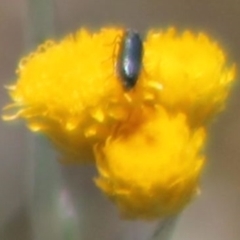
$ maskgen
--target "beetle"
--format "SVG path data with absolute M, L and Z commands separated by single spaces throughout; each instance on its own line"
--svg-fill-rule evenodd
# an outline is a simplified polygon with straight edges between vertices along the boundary
M 127 29 L 124 33 L 121 40 L 118 54 L 117 59 L 117 68 L 118 74 L 125 88 L 128 90 L 132 89 L 136 84 L 139 76 L 142 65 L 143 51 L 143 45 L 142 40 L 138 32 L 132 29 Z

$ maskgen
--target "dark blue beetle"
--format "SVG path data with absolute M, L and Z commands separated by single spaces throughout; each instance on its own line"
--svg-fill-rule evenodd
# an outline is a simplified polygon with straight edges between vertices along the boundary
M 123 35 L 120 45 L 117 62 L 117 68 L 119 76 L 120 77 L 125 88 L 129 90 L 133 88 L 135 85 L 138 79 L 142 64 L 143 50 L 143 45 L 142 41 L 138 32 L 131 29 L 127 29 Z

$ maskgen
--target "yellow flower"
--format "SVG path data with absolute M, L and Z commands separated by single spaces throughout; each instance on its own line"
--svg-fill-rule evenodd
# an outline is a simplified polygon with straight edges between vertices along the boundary
M 33 53 L 22 59 L 17 70 L 17 83 L 8 88 L 14 103 L 5 108 L 16 112 L 4 116 L 5 121 L 24 117 L 31 130 L 44 132 L 59 148 L 65 156 L 65 163 L 95 162 L 99 172 L 96 183 L 119 207 L 123 215 L 128 218 L 142 218 L 149 219 L 171 215 L 181 210 L 196 194 L 204 157 L 204 146 L 207 124 L 224 107 L 230 88 L 235 77 L 235 66 L 226 63 L 225 55 L 218 45 L 202 33 L 196 34 L 186 31 L 179 35 L 173 27 L 163 31 L 150 31 L 147 35 L 144 44 L 143 66 L 136 85 L 131 91 L 125 90 L 115 67 L 119 50 L 119 40 L 125 30 L 114 28 L 105 28 L 96 33 L 91 33 L 83 28 L 74 35 L 69 35 L 60 42 L 48 41 L 42 45 Z
M 189 31 L 185 31 L 179 36 L 174 28 L 170 28 L 165 32 L 151 31 L 147 36 L 145 50 L 144 67 L 151 80 L 153 79 L 161 83 L 163 87 L 163 91 L 156 93 L 156 97 L 155 101 L 159 102 L 171 111 L 183 111 L 187 114 L 191 124 L 198 125 L 208 122 L 214 115 L 222 110 L 229 92 L 230 87 L 235 75 L 235 65 L 228 66 L 223 52 L 216 43 L 212 41 L 203 33 L 195 34 Z
M 129 135 L 128 131 L 122 131 L 122 128 L 112 136 L 107 139 L 105 146 L 96 146 L 97 163 L 100 175 L 96 180 L 97 184 L 120 208 L 124 217 L 131 218 L 145 218 L 149 219 L 173 214 L 182 209 L 196 193 L 199 177 L 202 169 L 203 161 L 203 157 L 201 153 L 205 137 L 205 133 L 203 128 L 197 129 L 191 131 L 188 126 L 185 115 L 181 113 L 171 117 L 163 108 L 159 108 L 152 116 L 147 123 L 138 128 L 134 133 Z

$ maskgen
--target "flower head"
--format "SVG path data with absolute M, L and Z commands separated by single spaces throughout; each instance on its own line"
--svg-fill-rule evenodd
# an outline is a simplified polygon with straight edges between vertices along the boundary
M 205 138 L 205 132 L 203 128 L 190 130 L 184 114 L 179 113 L 175 116 L 170 116 L 164 109 L 160 107 L 147 122 L 138 128 L 136 132 L 130 134 L 121 129 L 115 134 L 108 138 L 105 145 L 96 147 L 97 163 L 100 175 L 96 180 L 98 186 L 103 189 L 120 208 L 122 212 L 123 216 L 130 218 L 152 218 L 174 214 L 182 208 L 197 193 L 197 187 L 204 160 L 202 150 Z
M 206 135 L 206 128 L 210 120 L 223 109 L 231 86 L 235 76 L 235 66 L 227 64 L 225 55 L 218 45 L 202 33 L 197 34 L 187 31 L 180 34 L 173 28 L 163 31 L 151 31 L 147 34 L 144 47 L 143 67 L 136 85 L 133 89 L 128 90 L 124 88 L 116 69 L 118 56 L 120 49 L 118 39 L 124 36 L 124 29 L 106 28 L 96 33 L 91 33 L 84 28 L 74 35 L 68 36 L 59 42 L 48 41 L 42 45 L 33 53 L 21 60 L 17 72 L 18 81 L 9 90 L 14 103 L 5 109 L 16 109 L 14 114 L 5 115 L 6 120 L 18 118 L 25 118 L 31 130 L 45 132 L 67 157 L 64 163 L 77 162 L 95 162 L 100 175 L 95 180 L 98 187 L 110 197 L 119 207 L 124 217 L 132 218 L 142 218 L 149 219 L 171 215 L 179 211 L 195 196 L 198 189 L 198 184 L 204 160 L 204 146 Z M 90 157 L 94 153 L 96 160 Z

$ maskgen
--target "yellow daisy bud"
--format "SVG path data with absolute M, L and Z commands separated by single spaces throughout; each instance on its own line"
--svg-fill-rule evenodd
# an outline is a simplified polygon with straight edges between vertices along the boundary
M 100 141 L 106 138 L 111 130 L 111 123 L 117 120 L 126 118 L 128 114 L 127 111 L 128 100 L 124 95 L 123 89 L 115 74 L 114 49 L 114 42 L 117 36 L 121 36 L 122 31 L 117 29 L 104 29 L 97 34 L 93 34 L 82 28 L 76 35 L 69 35 L 59 43 L 48 41 L 39 47 L 37 51 L 22 59 L 17 70 L 18 80 L 15 86 L 11 88 L 11 95 L 15 103 L 11 107 L 17 107 L 17 112 L 11 116 L 5 116 L 5 119 L 11 119 L 19 117 L 25 118 L 31 130 L 45 132 L 62 150 L 66 151 L 69 156 L 68 160 L 73 160 L 82 161 L 93 158 L 87 157 L 92 151 L 91 147 L 96 141 Z
M 96 180 L 97 184 L 120 208 L 124 217 L 131 218 L 140 218 L 149 219 L 171 215 L 182 209 L 197 192 L 199 178 L 203 164 L 203 157 L 201 152 L 203 147 L 205 136 L 204 128 L 195 129 L 194 132 L 190 130 L 184 114 L 180 113 L 175 116 L 168 115 L 164 108 L 159 108 L 148 121 L 131 134 L 120 129 L 112 136 L 107 139 L 105 146 L 97 146 L 95 150 L 97 158 L 97 164 L 100 175 Z
M 235 65 L 228 66 L 223 52 L 216 43 L 211 41 L 204 33 L 194 34 L 188 30 L 179 35 L 173 27 L 165 31 L 152 31 L 148 33 L 145 44 L 144 68 L 150 81 L 162 84 L 163 91 L 155 91 L 155 102 L 159 102 L 172 111 L 185 111 L 191 124 L 196 125 L 200 125 L 207 122 L 217 113 L 223 109 L 230 88 L 235 76 Z

